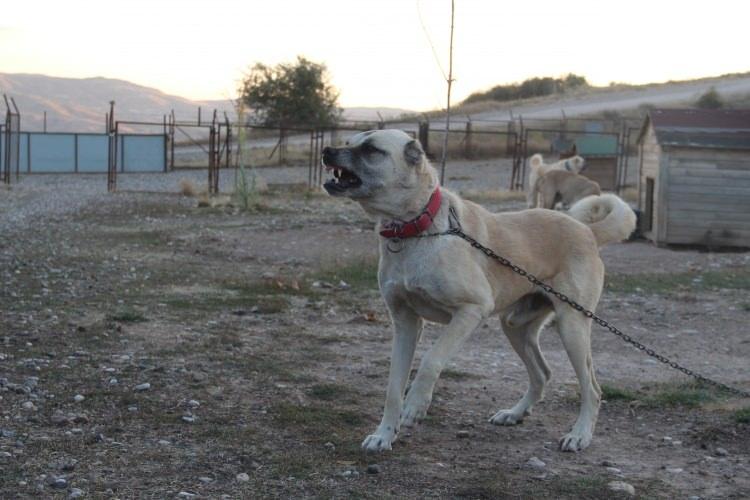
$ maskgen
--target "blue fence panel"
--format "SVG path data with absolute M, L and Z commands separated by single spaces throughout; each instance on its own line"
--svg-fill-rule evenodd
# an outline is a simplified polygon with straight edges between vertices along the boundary
M 108 168 L 108 136 L 105 134 L 78 134 L 78 171 L 82 173 L 106 173 Z
M 28 154 L 29 150 L 29 133 L 23 133 L 23 131 L 20 135 L 20 147 L 19 154 L 20 172 L 27 173 L 29 172 L 29 158 Z
M 74 134 L 37 134 L 33 133 L 29 135 L 30 145 L 29 147 L 31 172 L 36 173 L 55 173 L 74 172 L 76 159 L 75 154 L 75 138 Z
M 21 132 L 20 137 L 19 159 L 21 173 L 106 173 L 108 166 L 108 138 L 107 134 Z M 118 150 L 118 171 L 123 172 L 166 172 L 166 136 L 162 134 L 144 135 L 126 135 L 119 135 Z M 0 166 L 4 158 L 4 136 L 0 133 Z
M 19 170 L 22 174 L 28 172 L 28 133 L 21 132 L 19 135 L 20 136 L 19 155 Z M 5 158 L 4 154 L 5 152 L 5 129 L 0 127 L 0 168 L 4 166 Z M 11 171 L 15 173 L 15 163 L 11 167 Z
M 161 135 L 121 135 L 119 147 L 120 163 L 120 172 L 164 172 L 166 169 L 166 136 Z

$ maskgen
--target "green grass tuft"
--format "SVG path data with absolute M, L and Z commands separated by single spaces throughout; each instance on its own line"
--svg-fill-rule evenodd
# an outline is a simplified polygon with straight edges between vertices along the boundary
M 641 406 L 649 408 L 681 407 L 686 408 L 698 408 L 704 405 L 726 399 L 728 394 L 712 386 L 695 382 L 673 383 L 656 384 L 650 387 L 646 387 L 641 390 L 633 391 L 612 386 L 602 383 L 602 399 L 609 401 L 619 401 L 628 402 L 637 401 Z
M 327 384 L 317 384 L 311 387 L 308 392 L 310 396 L 321 400 L 330 401 L 340 399 L 349 395 L 352 391 L 347 386 L 329 383 Z
M 746 407 L 735 411 L 733 415 L 735 422 L 745 424 L 750 424 L 750 407 Z
M 607 275 L 605 282 L 605 288 L 609 291 L 623 293 L 667 294 L 680 291 L 697 291 L 713 289 L 725 289 L 750 290 L 750 269 L 728 269 L 702 272 L 666 273 L 614 274 Z
M 658 407 L 676 407 L 697 408 L 703 405 L 721 400 L 726 398 L 727 394 L 714 387 L 695 382 L 690 382 L 679 384 L 661 384 L 655 387 L 653 392 L 647 393 L 644 398 L 639 398 L 645 405 L 653 408 Z
M 358 259 L 353 261 L 343 263 L 334 267 L 322 269 L 313 274 L 310 278 L 312 280 L 319 280 L 337 284 L 341 281 L 346 282 L 349 286 L 359 289 L 376 288 L 378 285 L 377 277 L 378 269 L 378 262 L 374 259 Z
M 328 407 L 310 406 L 304 406 L 288 403 L 281 403 L 276 405 L 273 411 L 273 415 L 276 422 L 285 427 L 299 427 L 307 429 L 316 429 L 322 432 L 326 432 L 338 426 L 361 426 L 364 422 L 360 414 L 354 411 L 337 409 Z
M 601 384 L 602 394 L 602 399 L 609 401 L 619 400 L 620 401 L 632 401 L 638 399 L 638 395 L 634 392 L 605 384 Z
M 107 320 L 123 323 L 132 323 L 145 322 L 149 320 L 144 315 L 139 312 L 132 309 L 120 309 L 114 313 L 107 316 Z
M 448 379 L 457 381 L 470 380 L 475 380 L 483 378 L 478 375 L 471 373 L 463 371 L 451 369 L 446 369 L 441 372 L 441 379 Z

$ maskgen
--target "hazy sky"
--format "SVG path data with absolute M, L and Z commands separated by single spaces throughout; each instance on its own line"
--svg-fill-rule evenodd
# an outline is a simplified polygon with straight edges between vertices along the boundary
M 0 72 L 44 73 L 52 76 L 121 78 L 193 99 L 215 99 L 233 96 L 244 69 L 256 62 L 273 64 L 294 59 L 298 54 L 326 64 L 343 106 L 390 106 L 421 110 L 444 106 L 445 82 L 421 25 L 419 13 L 447 73 L 450 0 L 270 0 L 260 1 L 200 0 L 130 0 L 126 1 L 24 0 L 4 3 L 0 16 Z M 743 0 L 705 2 L 574 0 L 544 0 L 513 2 L 497 0 L 456 0 L 454 70 L 454 102 L 477 90 L 534 76 L 558 76 L 570 72 L 584 75 L 594 84 L 605 85 L 612 81 L 638 83 L 699 77 L 750 70 L 748 28 L 750 2 Z

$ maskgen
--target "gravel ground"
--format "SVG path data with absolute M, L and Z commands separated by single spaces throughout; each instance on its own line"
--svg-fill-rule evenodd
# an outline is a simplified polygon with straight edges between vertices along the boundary
M 688 380 L 597 328 L 592 337 L 596 374 L 607 390 L 593 446 L 581 454 L 556 452 L 555 442 L 573 421 L 578 401 L 574 374 L 557 334 L 544 332 L 543 349 L 555 375 L 545 400 L 522 426 L 494 427 L 485 422 L 497 409 L 513 404 L 526 387 L 525 370 L 492 317 L 468 341 L 440 381 L 429 416 L 416 430 L 405 433 L 392 452 L 373 456 L 359 452 L 359 443 L 377 424 L 387 377 L 391 326 L 373 277 L 377 238 L 361 210 L 351 201 L 277 188 L 262 198 L 262 208 L 250 214 L 229 208 L 197 208 L 195 199 L 176 195 L 181 177 L 205 183 L 206 171 L 121 176 L 119 193 L 107 194 L 105 175 L 30 176 L 0 192 L 0 447 L 0 498 L 65 498 L 79 491 L 92 498 L 350 498 L 627 498 L 611 491 L 613 481 L 630 484 L 641 498 L 748 498 L 750 488 L 747 402 L 708 394 L 684 384 Z M 746 389 L 749 342 L 746 327 L 750 305 L 749 254 L 669 250 L 638 242 L 603 248 L 608 284 L 597 312 L 629 334 L 675 360 L 709 376 Z M 450 171 L 447 185 L 458 190 L 491 190 L 509 170 L 490 162 L 468 162 Z M 270 185 L 306 180 L 305 168 L 261 170 Z M 523 202 L 488 196 L 481 202 L 493 211 L 522 208 Z M 429 324 L 416 356 L 421 358 L 441 329 Z M 231 188 L 231 176 L 222 174 L 222 190 Z
M 84 174 L 52 175 L 41 174 L 23 176 L 18 183 L 13 183 L 10 188 L 0 187 L 0 231 L 6 232 L 15 227 L 24 227 L 29 222 L 43 217 L 52 218 L 75 212 L 88 203 L 99 203 L 111 199 L 106 192 L 107 174 Z M 505 190 L 509 187 L 512 166 L 511 160 L 451 161 L 446 168 L 446 186 L 455 191 L 472 191 Z M 178 192 L 180 179 L 190 179 L 199 190 L 204 190 L 207 183 L 207 169 L 190 169 L 161 174 L 122 174 L 117 177 L 117 189 L 121 192 Z M 269 167 L 256 169 L 257 174 L 268 184 L 306 184 L 308 177 L 308 167 Z M 220 191 L 227 193 L 233 190 L 235 171 L 221 170 L 220 175 Z M 629 182 L 635 184 L 635 169 L 630 169 Z

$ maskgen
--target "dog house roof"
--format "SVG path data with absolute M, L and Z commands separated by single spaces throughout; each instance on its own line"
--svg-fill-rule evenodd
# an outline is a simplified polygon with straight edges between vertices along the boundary
M 732 110 L 673 109 L 655 109 L 650 112 L 641 130 L 638 141 L 642 140 L 650 123 L 653 127 L 659 144 L 663 146 L 698 148 L 745 150 L 750 150 L 750 109 Z

